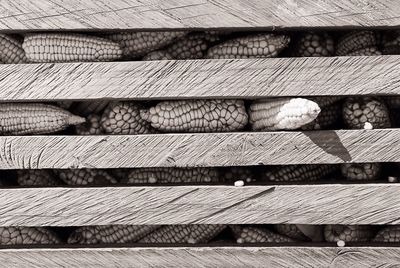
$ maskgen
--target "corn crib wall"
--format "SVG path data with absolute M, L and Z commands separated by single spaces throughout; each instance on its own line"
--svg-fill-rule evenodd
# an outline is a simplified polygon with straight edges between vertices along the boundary
M 384 225 L 400 224 L 400 185 L 384 183 L 367 184 L 261 185 L 238 187 L 228 185 L 97 187 L 0 188 L 0 226 L 51 226 L 60 227 L 117 224 L 368 224 Z M 357 95 L 400 95 L 400 55 L 369 57 L 285 58 L 230 60 L 141 61 L 82 63 L 0 64 L 0 100 L 10 102 L 89 100 L 138 100 L 235 98 L 254 99 L 263 97 Z M 0 169 L 124 168 L 153 167 L 236 166 L 306 164 L 330 164 L 376 162 L 398 162 L 400 154 L 400 129 L 377 129 L 373 130 L 348 130 L 171 134 L 108 136 L 55 136 L 0 136 Z M 345 0 L 337 1 L 279 0 L 265 1 L 247 0 L 132 1 L 114 0 L 67 1 L 45 0 L 16 2 L 7 0 L 0 3 L 0 32 L 7 33 L 58 31 L 101 32 L 112 31 L 199 30 L 260 31 L 320 29 L 340 30 L 347 29 L 387 29 L 400 26 L 400 2 L 393 0 Z M 47 267 L 66 266 L 89 267 L 347 267 L 365 267 L 400 264 L 400 247 L 390 245 L 337 247 L 304 244 L 300 246 L 258 245 L 176 246 L 54 247 L 8 248 L 0 249 L 0 264 L 15 267 Z

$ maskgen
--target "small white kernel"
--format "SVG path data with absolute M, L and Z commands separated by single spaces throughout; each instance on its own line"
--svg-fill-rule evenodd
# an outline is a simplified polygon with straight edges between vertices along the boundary
M 339 240 L 338 242 L 337 240 L 337 246 L 340 247 L 344 247 L 345 246 L 345 242 L 343 240 Z
M 388 178 L 388 182 L 390 183 L 394 183 L 398 182 L 398 177 L 390 176 Z
M 193 238 L 189 238 L 187 241 L 187 243 L 191 244 L 195 244 L 196 242 L 197 241 Z
M 373 125 L 371 123 L 367 122 L 365 122 L 364 127 L 364 129 L 368 130 L 372 130 L 373 129 Z
M 242 180 L 237 180 L 239 181 L 235 181 L 234 186 L 237 187 L 243 187 L 244 185 L 244 181 Z
M 243 238 L 238 238 L 237 241 L 238 244 L 240 244 L 244 243 Z

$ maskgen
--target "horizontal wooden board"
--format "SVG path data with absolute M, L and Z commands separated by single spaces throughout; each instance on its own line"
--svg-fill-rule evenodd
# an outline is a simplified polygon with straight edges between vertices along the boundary
M 187 267 L 202 268 L 225 267 L 272 267 L 276 268 L 331 267 L 339 268 L 356 267 L 396 267 L 400 265 L 400 247 L 349 247 L 345 248 L 325 247 L 205 247 L 201 248 L 189 247 L 180 247 L 154 248 L 148 247 L 132 248 L 58 249 L 20 249 L 0 250 L 0 261 L 12 267 L 100 267 Z
M 165 134 L 114 136 L 6 136 L 0 137 L 0 169 L 33 169 L 56 168 L 111 168 L 134 167 L 152 167 L 221 166 L 303 164 L 359 162 L 398 162 L 400 153 L 400 129 L 382 129 L 378 130 L 352 130 L 293 132 L 260 132 L 226 133 L 172 134 Z
M 122 224 L 148 224 L 152 225 L 165 224 L 275 224 L 284 223 L 307 224 L 400 224 L 400 194 L 400 184 L 328 184 L 326 185 L 295 185 L 253 186 L 236 187 L 232 186 L 204 186 L 114 187 L 92 188 L 40 188 L 0 189 L 0 226 L 72 226 Z
M 227 28 L 246 28 L 268 29 L 306 27 L 323 27 L 396 26 L 400 25 L 400 19 L 397 12 L 400 6 L 396 0 L 342 0 L 333 2 L 321 0 L 312 1 L 308 0 L 295 1 L 291 0 L 272 0 L 268 1 L 252 0 L 185 0 L 165 1 L 161 0 L 145 1 L 136 0 L 132 1 L 118 0 L 72 0 L 60 2 L 53 0 L 43 0 L 18 2 L 7 0 L 0 4 L 0 30 L 94 30 L 105 29 L 109 30 L 128 29 L 160 29 Z
M 0 101 L 74 100 L 83 99 L 134 99 L 138 100 L 157 99 L 213 98 L 256 98 L 273 96 L 385 94 L 400 94 L 400 83 L 398 78 L 400 55 L 389 56 L 313 58 L 287 58 L 236 60 L 141 61 L 131 62 L 75 63 L 8 65 L 0 65 Z

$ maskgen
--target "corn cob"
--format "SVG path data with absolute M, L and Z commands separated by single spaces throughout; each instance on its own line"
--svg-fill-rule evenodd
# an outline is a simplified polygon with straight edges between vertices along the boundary
M 250 123 L 253 130 L 290 130 L 297 129 L 311 122 L 316 119 L 321 110 L 317 103 L 303 98 L 277 98 L 273 99 L 263 99 L 255 101 L 250 105 L 249 111 Z
M 175 59 L 169 53 L 164 50 L 156 50 L 158 51 L 154 51 L 147 54 L 142 58 L 142 60 L 147 61 L 166 60 L 170 60 Z
M 152 225 L 109 225 L 105 226 L 87 226 L 81 227 L 72 232 L 68 238 L 68 244 L 101 244 L 124 243 L 132 243 L 136 242 L 147 235 L 156 230 L 160 226 Z
M 368 47 L 366 48 L 365 48 L 350 52 L 345 55 L 347 56 L 371 56 L 382 55 L 382 54 L 377 47 Z
M 340 38 L 337 44 L 336 49 L 336 54 L 339 56 L 343 56 L 355 51 L 359 51 L 358 50 L 372 47 L 376 47 L 378 42 L 374 32 L 366 30 L 364 31 L 353 31 L 346 34 Z
M 203 168 L 199 167 L 195 168 L 178 168 L 160 167 L 158 168 L 143 168 L 135 169 L 131 170 L 127 177 L 121 180 L 122 183 L 134 184 L 147 183 L 188 183 L 211 182 L 216 182 L 219 180 L 217 170 L 213 168 Z
M 155 132 L 151 128 L 149 123 L 142 119 L 140 115 L 140 109 L 142 109 L 142 105 L 132 102 L 114 102 L 109 105 L 105 110 L 101 118 L 101 125 L 103 129 L 106 134 L 146 134 Z
M 138 241 L 140 243 L 188 243 L 192 244 L 199 243 L 207 243 L 216 236 L 224 229 L 226 228 L 226 225 L 208 224 L 203 224 L 199 225 L 195 224 L 189 225 L 170 225 L 164 226 L 156 230 Z
M 371 240 L 373 236 L 374 232 L 371 226 L 359 225 L 326 225 L 324 228 L 324 237 L 327 242 L 336 242 L 340 241 L 349 242 L 366 242 Z
M 381 171 L 381 164 L 379 163 L 365 163 L 361 164 L 355 163 L 343 163 L 345 164 L 341 164 L 341 171 L 343 176 L 348 180 L 363 180 L 365 181 L 374 180 L 378 179 Z
M 57 235 L 50 230 L 45 228 L 39 227 L 0 227 L 0 245 L 17 245 L 40 244 L 58 244 L 62 241 L 57 237 Z
M 309 181 L 313 181 L 321 179 L 332 173 L 337 170 L 337 165 L 320 165 L 294 165 L 276 166 L 269 169 L 265 171 L 262 175 L 263 180 L 279 182 L 286 182 Z
M 295 225 L 297 224 L 277 224 L 273 226 L 277 232 L 278 233 L 285 236 L 298 241 L 307 241 L 311 240 Z
M 1 34 L 0 35 L 0 62 L 8 64 L 14 64 L 23 63 L 27 62 L 27 60 L 24 49 L 22 47 L 22 41 L 15 37 L 9 35 Z
M 298 40 L 294 54 L 295 56 L 304 57 L 326 57 L 334 55 L 334 41 L 332 37 L 327 33 L 323 33 L 319 34 L 320 33 L 309 32 L 304 35 Z
M 216 59 L 233 58 L 241 59 L 252 58 L 262 58 L 277 57 L 280 52 L 288 45 L 290 41 L 290 37 L 284 35 L 266 34 L 256 34 L 258 35 L 253 35 L 232 39 L 211 47 L 207 52 L 206 58 Z
M 69 185 L 94 185 L 109 184 L 113 184 L 117 183 L 116 179 L 109 175 L 106 171 L 98 169 L 70 169 L 66 170 L 55 170 L 55 172 L 59 177 L 62 181 Z
M 237 237 L 237 243 L 277 243 L 294 242 L 295 240 L 283 235 L 275 233 L 267 229 L 258 227 L 253 227 L 247 226 L 242 228 L 240 233 Z
M 382 43 L 383 51 L 382 49 L 383 54 L 387 55 L 400 54 L 400 32 L 399 30 L 395 30 L 393 31 L 389 31 L 385 32 L 382 36 Z
M 120 59 L 122 55 L 122 51 L 118 43 L 103 38 L 81 34 L 69 33 L 40 33 L 38 34 L 30 34 L 26 35 L 22 46 L 25 51 L 27 59 L 31 62 L 76 62 L 99 61 L 111 61 Z
M 0 134 L 9 135 L 40 134 L 45 134 L 60 131 L 71 125 L 77 125 L 85 122 L 84 118 L 74 115 L 67 111 L 59 107 L 45 104 L 37 103 L 0 103 Z
M 302 130 L 314 130 L 327 129 L 331 128 L 340 121 L 341 117 L 342 119 L 341 111 L 342 113 L 341 105 L 337 104 L 332 104 L 334 105 L 327 106 L 321 109 L 321 111 L 316 119 L 308 124 L 301 127 Z
M 387 96 L 383 98 L 385 99 L 384 100 L 387 105 L 390 109 L 399 109 L 400 107 L 400 96 Z
M 148 110 L 143 110 L 139 113 L 143 119 L 151 123 L 152 128 L 165 132 L 222 132 L 240 130 L 247 126 L 248 118 L 243 100 L 181 100 L 179 101 L 167 101 L 161 102 Z
M 99 135 L 103 133 L 103 130 L 100 124 L 100 116 L 93 114 L 91 115 L 89 115 L 86 120 L 86 123 L 76 126 L 76 134 L 81 135 Z
M 343 99 L 343 97 L 339 96 L 319 96 L 315 97 L 308 97 L 307 99 L 317 103 L 318 105 L 321 109 L 336 103 Z
M 49 170 L 18 170 L 17 173 L 17 181 L 19 185 L 24 186 L 50 186 L 59 185 L 61 184 L 57 179 L 53 172 Z
M 394 225 L 390 226 L 387 226 L 377 232 L 376 236 L 374 237 L 372 241 L 375 242 L 387 242 L 396 243 L 400 242 L 400 226 L 398 225 Z
M 365 124 L 369 123 L 375 128 L 387 128 L 391 126 L 388 108 L 386 106 L 384 102 L 378 99 L 370 97 L 348 97 L 343 106 L 343 118 L 345 123 L 349 128 L 356 129 L 360 129 L 364 128 Z
M 179 39 L 175 42 L 170 45 L 165 49 L 167 53 L 171 55 L 175 59 L 198 59 L 203 58 L 208 48 L 208 43 L 206 39 L 206 35 L 203 33 L 194 33 L 183 37 Z
M 107 38 L 120 44 L 123 51 L 123 56 L 127 58 L 135 58 L 143 56 L 152 51 L 157 50 L 168 45 L 172 43 L 177 39 L 187 34 L 187 32 L 179 31 L 170 31 L 168 32 L 122 32 L 106 35 L 106 39 Z
M 100 100 L 98 101 L 94 101 L 86 102 L 88 101 L 81 102 L 77 102 L 72 105 L 71 110 L 78 114 L 82 116 L 88 116 L 92 114 L 101 114 L 110 103 L 109 101 L 104 100 Z
M 242 167 L 230 167 L 222 169 L 223 173 L 222 179 L 229 182 L 233 181 L 242 180 L 248 182 L 252 182 L 256 180 L 253 173 L 250 168 Z

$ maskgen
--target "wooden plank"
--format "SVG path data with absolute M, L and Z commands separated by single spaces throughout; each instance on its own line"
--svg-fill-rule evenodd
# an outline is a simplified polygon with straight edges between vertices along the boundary
M 153 99 L 200 98 L 255 98 L 271 96 L 318 95 L 395 94 L 400 94 L 400 83 L 398 76 L 400 69 L 400 55 L 390 56 L 358 57 L 306 58 L 253 59 L 249 60 L 200 60 L 144 62 L 74 63 L 48 64 L 0 65 L 0 100 L 5 101 L 20 101 L 92 99 L 131 99 L 142 100 Z
M 270 267 L 283 268 L 292 267 L 296 268 L 311 267 L 319 267 L 323 268 L 333 267 L 337 268 L 358 267 L 396 267 L 400 265 L 400 247 L 349 247 L 345 248 L 325 247 L 204 247 L 200 248 L 192 247 L 169 247 L 163 248 L 141 247 L 139 248 L 97 248 L 85 249 L 81 248 L 73 249 L 14 249 L 0 250 L 0 261 L 12 267 L 96 267 L 184 267 L 206 268 L 217 267 Z
M 343 0 L 334 2 L 321 0 L 312 1 L 306 0 L 272 0 L 268 1 L 252 0 L 183 0 L 165 1 L 161 0 L 145 1 L 135 0 L 131 1 L 121 0 L 74 0 L 59 2 L 55 0 L 32 0 L 20 2 L 5 0 L 0 4 L 0 30 L 6 31 L 11 30 L 94 30 L 105 29 L 109 30 L 128 29 L 134 30 L 141 29 L 178 29 L 225 28 L 242 28 L 270 29 L 308 27 L 355 27 L 364 26 L 371 27 L 396 26 L 400 25 L 400 20 L 398 13 L 400 6 L 397 0 Z
M 25 188 L 0 190 L 1 213 L 0 226 L 72 226 L 122 224 L 148 224 L 152 225 L 165 224 L 275 224 L 284 223 L 307 224 L 400 224 L 400 194 L 400 184 L 329 184 L 327 185 L 287 185 L 235 187 L 231 186 L 207 186 L 111 187 L 85 188 Z
M 33 169 L 56 168 L 114 168 L 137 167 L 154 167 L 219 166 L 304 164 L 358 162 L 399 162 L 400 148 L 400 129 L 381 129 L 377 130 L 348 130 L 326 131 L 292 132 L 260 132 L 226 133 L 166 134 L 114 136 L 6 136 L 0 137 L 0 169 Z

